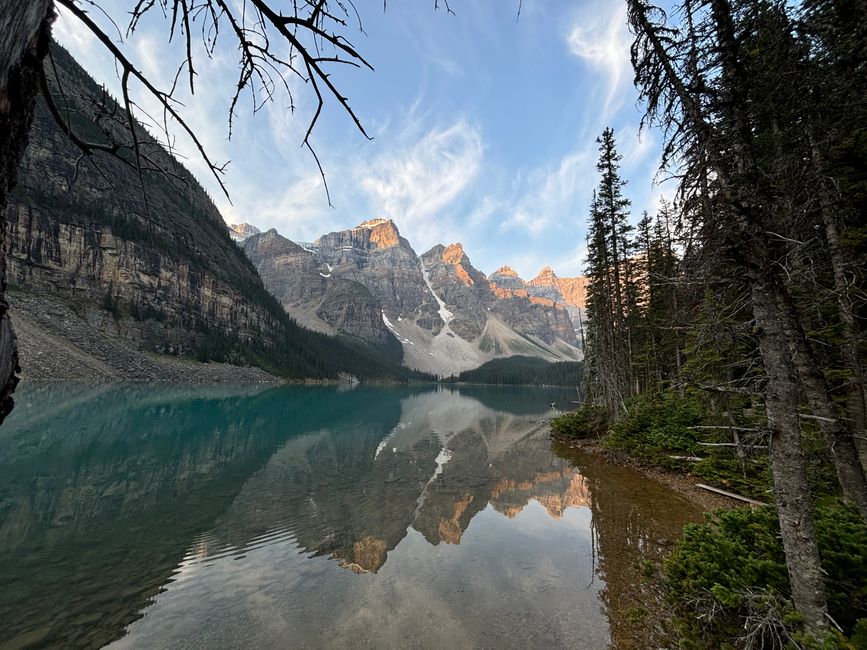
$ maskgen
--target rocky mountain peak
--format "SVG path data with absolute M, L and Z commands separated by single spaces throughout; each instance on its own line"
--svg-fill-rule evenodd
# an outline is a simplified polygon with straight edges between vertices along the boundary
M 530 285 L 537 286 L 552 286 L 556 285 L 557 277 L 553 270 L 549 266 L 545 266 L 534 279 L 529 282 Z
M 238 241 L 242 241 L 248 237 L 262 233 L 259 229 L 251 224 L 244 222 L 245 223 L 233 224 L 229 224 L 228 226 L 229 233 L 233 240 Z
M 443 261 L 454 266 L 457 278 L 468 285 L 474 285 L 476 280 L 472 277 L 480 274 L 472 267 L 469 260 L 464 251 L 461 243 L 453 243 L 443 249 L 442 256 Z
M 249 256 L 254 254 L 267 255 L 280 255 L 301 253 L 303 249 L 295 243 L 279 234 L 276 229 L 273 228 L 263 233 L 258 232 L 243 239 L 243 247 Z
M 477 365 L 492 357 L 523 353 L 550 359 L 580 359 L 573 324 L 555 287 L 536 288 L 533 292 L 511 267 L 502 267 L 495 283 L 474 267 L 461 243 L 438 244 L 419 257 L 390 219 L 370 219 L 353 228 L 324 235 L 312 245 L 302 244 L 297 254 L 256 255 L 252 243 L 271 234 L 257 236 L 244 246 L 268 286 L 287 310 L 300 324 L 330 332 L 341 332 L 372 341 L 388 343 L 393 334 L 401 344 L 407 365 L 442 374 Z
M 496 270 L 492 275 L 493 276 L 513 278 L 519 278 L 518 273 L 509 266 L 505 265 Z
M 443 251 L 443 260 L 453 264 L 457 264 L 461 262 L 465 256 L 465 253 L 461 243 L 455 243 L 447 246 Z
M 394 225 L 393 221 L 389 219 L 383 218 L 373 218 L 373 219 L 362 221 L 355 229 L 372 229 L 376 227 L 381 225 L 390 223 Z
M 526 284 L 514 270 L 508 266 L 502 266 L 489 276 L 490 288 L 498 298 L 506 298 L 518 295 L 527 296 Z
M 354 230 L 370 230 L 370 242 L 374 244 L 379 248 L 389 248 L 400 244 L 400 234 L 395 224 L 392 220 L 383 218 L 374 218 L 376 219 L 367 220 L 358 225 Z

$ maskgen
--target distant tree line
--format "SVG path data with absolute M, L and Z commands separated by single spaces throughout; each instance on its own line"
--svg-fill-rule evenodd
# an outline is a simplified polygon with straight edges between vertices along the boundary
M 475 369 L 466 371 L 442 380 L 448 383 L 465 383 L 511 385 L 528 385 L 569 386 L 576 387 L 580 385 L 582 376 L 582 362 L 550 362 L 536 357 L 518 356 L 492 359 Z

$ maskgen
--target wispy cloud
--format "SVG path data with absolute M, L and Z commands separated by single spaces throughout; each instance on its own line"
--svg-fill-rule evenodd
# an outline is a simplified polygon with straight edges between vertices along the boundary
M 601 79 L 605 90 L 605 99 L 602 113 L 606 123 L 621 106 L 629 86 L 631 66 L 630 57 L 630 39 L 627 26 L 625 1 L 594 0 L 583 4 L 582 8 L 575 18 L 567 38 L 569 50 L 573 55 L 587 62 Z
M 529 277 L 547 264 L 565 276 L 580 272 L 587 210 L 596 179 L 596 137 L 605 125 L 614 125 L 635 214 L 645 207 L 653 209 L 660 192 L 650 184 L 659 137 L 652 133 L 637 134 L 638 116 L 631 82 L 624 0 L 579 0 L 566 11 L 555 3 L 525 2 L 520 21 L 515 23 L 514 8 L 495 2 L 465 4 L 456 17 L 415 3 L 390 3 L 386 14 L 374 10 L 365 15 L 365 36 L 357 36 L 357 44 L 376 68 L 376 73 L 336 70 L 334 80 L 350 99 L 374 141 L 364 139 L 334 101 L 328 101 L 312 140 L 324 168 L 334 209 L 329 206 L 315 160 L 300 146 L 316 103 L 309 84 L 291 76 L 288 80 L 296 105 L 293 113 L 285 95 L 254 116 L 247 95 L 238 107 L 232 141 L 227 140 L 227 109 L 238 78 L 237 53 L 230 39 L 222 41 L 213 58 L 198 56 L 196 95 L 191 98 L 183 83 L 179 89 L 184 115 L 215 162 L 233 161 L 225 177 L 233 202 L 225 201 L 205 164 L 188 141 L 179 136 L 176 145 L 187 166 L 207 188 L 228 221 L 248 221 L 262 228 L 276 227 L 288 238 L 304 241 L 375 216 L 392 217 L 420 253 L 433 244 L 462 240 L 475 265 L 488 272 L 507 262 Z M 179 41 L 167 43 L 167 27 L 161 13 L 155 12 L 122 47 L 161 86 L 170 85 L 184 54 Z M 117 94 L 118 79 L 111 60 L 88 32 L 62 12 L 54 31 L 93 75 Z M 142 109 L 160 117 L 153 102 L 137 93 Z
M 406 235 L 423 247 L 437 243 L 442 236 L 443 223 L 434 218 L 473 183 L 479 170 L 484 150 L 481 133 L 463 119 L 449 126 L 432 129 L 407 146 L 382 153 L 367 167 L 358 173 L 357 181 L 375 215 L 395 218 Z
M 568 215 L 574 215 L 584 197 L 588 195 L 595 181 L 593 174 L 594 159 L 592 146 L 587 146 L 566 153 L 555 165 L 538 168 L 525 175 L 520 182 L 516 182 L 518 193 L 509 217 L 500 225 L 502 230 L 519 229 L 533 236 L 539 236 L 553 228 L 558 230 L 563 224 L 563 218 Z

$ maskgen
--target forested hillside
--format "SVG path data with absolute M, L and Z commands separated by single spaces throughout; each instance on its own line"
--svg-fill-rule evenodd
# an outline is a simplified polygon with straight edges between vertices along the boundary
M 865 413 L 865 359 L 867 210 L 867 13 L 864 3 L 813 0 L 793 6 L 782 2 L 733 1 L 682 2 L 672 15 L 644 0 L 628 1 L 636 83 L 647 110 L 645 121 L 665 133 L 662 170 L 673 177 L 674 203 L 661 203 L 656 215 L 633 215 L 613 133 L 609 128 L 599 137 L 598 185 L 588 217 L 586 390 L 591 399 L 583 409 L 554 424 L 566 435 L 605 434 L 605 444 L 647 462 L 674 468 L 774 505 L 776 517 L 765 511 L 719 518 L 711 525 L 690 530 L 668 570 L 667 583 L 691 641 L 705 647 L 738 641 L 745 647 L 812 647 L 820 638 L 832 648 L 863 641 L 867 625 L 864 556 L 867 546 L 867 505 Z

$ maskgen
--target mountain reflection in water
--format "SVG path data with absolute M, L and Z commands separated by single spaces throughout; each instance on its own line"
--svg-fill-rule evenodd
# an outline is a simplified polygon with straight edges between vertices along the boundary
M 0 432 L 0 647 L 52 646 L 97 647 L 113 642 L 122 647 L 307 647 L 367 645 L 391 647 L 524 647 L 629 645 L 630 631 L 617 618 L 628 603 L 635 555 L 660 552 L 652 540 L 676 535 L 678 527 L 699 514 L 671 493 L 628 472 L 582 457 L 559 457 L 551 452 L 547 423 L 551 402 L 568 403 L 570 393 L 531 388 L 418 388 L 228 387 L 24 385 L 18 396 L 18 406 Z

